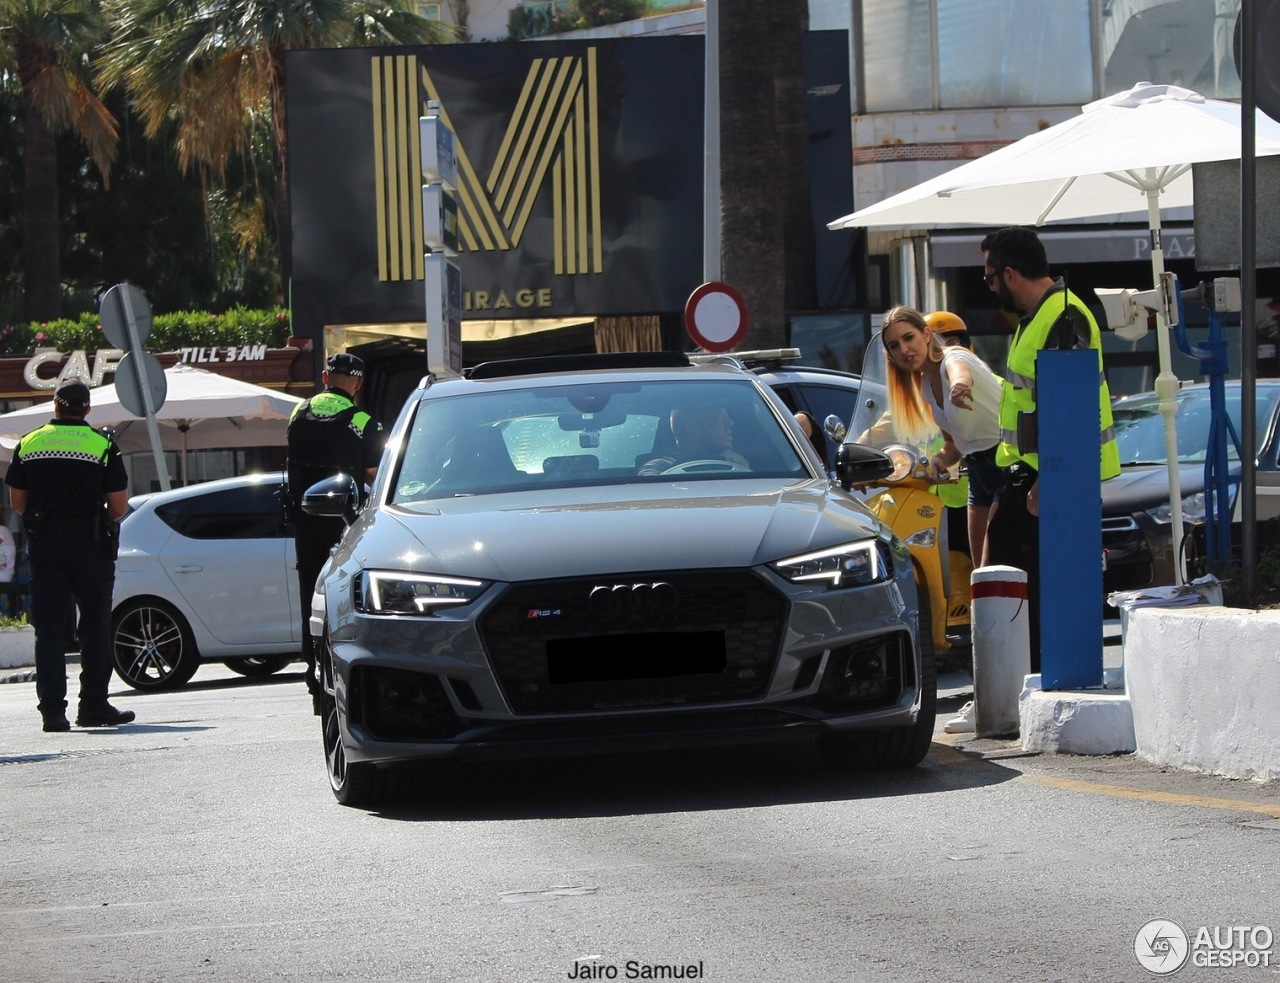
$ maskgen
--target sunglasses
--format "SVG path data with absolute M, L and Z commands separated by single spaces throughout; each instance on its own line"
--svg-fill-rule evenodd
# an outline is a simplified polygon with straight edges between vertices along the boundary
M 984 271 L 983 276 L 984 281 L 988 289 L 992 288 L 995 281 L 999 274 L 995 271 L 989 272 Z

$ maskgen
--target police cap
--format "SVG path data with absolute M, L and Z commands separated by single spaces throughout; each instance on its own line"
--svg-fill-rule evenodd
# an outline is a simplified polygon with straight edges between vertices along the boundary
M 328 357 L 327 364 L 327 370 L 331 373 L 335 373 L 357 378 L 363 377 L 364 371 L 364 363 L 362 359 L 349 353 L 336 353 Z
M 76 377 L 68 377 L 58 384 L 55 391 L 55 401 L 60 404 L 69 408 L 83 409 L 89 407 L 91 400 L 89 387 L 83 379 Z

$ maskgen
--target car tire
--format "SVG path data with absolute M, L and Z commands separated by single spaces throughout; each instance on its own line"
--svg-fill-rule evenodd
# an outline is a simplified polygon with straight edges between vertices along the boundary
M 112 649 L 116 673 L 130 687 L 143 691 L 164 691 L 180 688 L 190 681 L 201 661 L 190 627 L 179 612 L 165 602 L 152 599 L 135 599 L 122 604 L 115 612 L 112 619 Z
M 937 684 L 935 662 L 931 653 L 922 652 L 921 704 L 915 725 L 879 730 L 855 731 L 822 735 L 818 741 L 818 748 L 828 766 L 833 770 L 846 771 L 888 770 L 914 767 L 924 760 L 932 741 L 936 720 Z
M 332 696 L 325 695 L 321 721 L 324 750 L 331 789 L 338 802 L 346 806 L 361 807 L 375 805 L 381 795 L 382 778 L 386 777 L 372 764 L 351 762 L 347 760 L 341 737 L 336 702 Z
M 921 569 L 918 565 L 913 565 L 918 601 L 917 639 L 922 655 L 932 659 L 936 659 L 936 649 L 933 632 L 933 615 L 928 587 Z
M 225 660 L 225 664 L 230 670 L 246 677 L 261 678 L 272 675 L 282 670 L 294 660 L 289 657 L 246 657 Z

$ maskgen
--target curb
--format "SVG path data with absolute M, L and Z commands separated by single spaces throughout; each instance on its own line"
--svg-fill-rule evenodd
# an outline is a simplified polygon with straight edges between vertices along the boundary
M 27 682 L 34 681 L 36 677 L 36 670 L 32 668 L 20 670 L 9 674 L 0 675 L 0 684 Z

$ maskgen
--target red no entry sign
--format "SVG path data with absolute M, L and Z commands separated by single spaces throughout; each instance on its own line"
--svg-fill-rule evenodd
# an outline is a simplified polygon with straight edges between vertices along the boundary
M 734 288 L 723 282 L 707 282 L 696 288 L 687 301 L 684 314 L 685 327 L 693 341 L 708 352 L 725 352 L 737 345 L 746 334 L 748 323 L 747 307 L 742 295 Z

